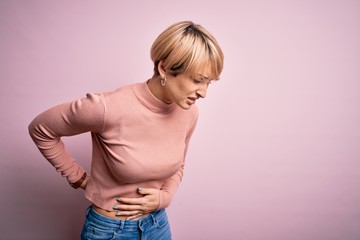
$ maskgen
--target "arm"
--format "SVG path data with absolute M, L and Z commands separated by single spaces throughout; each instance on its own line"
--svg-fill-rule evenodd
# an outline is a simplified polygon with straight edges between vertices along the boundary
M 85 172 L 85 171 L 73 158 L 66 148 L 61 138 L 64 136 L 70 136 L 90 131 L 95 132 L 99 132 L 103 130 L 104 126 L 104 122 L 105 110 L 103 97 L 101 95 L 91 94 L 87 94 L 87 97 L 72 102 L 66 103 L 50 108 L 36 117 L 29 125 L 29 133 L 38 148 L 42 154 L 55 168 L 59 172 L 72 184 L 77 182 L 81 179 Z M 84 184 L 79 186 L 85 188 Z
M 171 177 L 165 180 L 164 184 L 163 184 L 159 194 L 160 196 L 158 209 L 160 209 L 165 208 L 169 206 L 182 180 L 184 169 L 185 164 L 185 160 L 189 145 L 190 140 L 195 129 L 197 122 L 197 117 L 192 127 L 189 131 L 185 140 L 185 147 L 183 161 L 181 168 Z
M 189 131 L 185 140 L 185 146 L 183 159 L 183 163 L 181 167 L 174 175 L 169 178 L 165 180 L 160 190 L 153 188 L 138 188 L 138 193 L 144 196 L 140 198 L 116 198 L 119 204 L 113 207 L 114 210 L 119 210 L 118 214 L 124 216 L 128 216 L 128 219 L 135 219 L 139 217 L 145 213 L 149 213 L 159 209 L 165 208 L 169 206 L 171 201 L 177 190 L 182 179 L 184 168 L 185 159 L 191 137 L 193 133 L 196 126 L 197 118 L 192 127 Z

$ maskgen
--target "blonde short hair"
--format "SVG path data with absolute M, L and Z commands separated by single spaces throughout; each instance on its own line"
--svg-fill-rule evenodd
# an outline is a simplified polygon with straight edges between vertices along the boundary
M 196 73 L 195 71 L 209 63 L 211 66 L 213 76 L 210 77 L 213 79 L 219 79 L 219 77 L 223 68 L 224 55 L 216 39 L 203 27 L 190 21 L 181 21 L 170 26 L 157 37 L 151 48 L 151 58 L 154 63 L 154 75 L 159 75 L 158 69 L 158 65 L 161 60 L 163 60 L 163 66 L 165 70 L 170 72 L 174 76 L 185 72 Z

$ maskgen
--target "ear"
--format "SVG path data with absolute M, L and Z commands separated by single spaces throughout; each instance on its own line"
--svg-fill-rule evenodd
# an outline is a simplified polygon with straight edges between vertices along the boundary
M 158 69 L 158 73 L 159 71 L 160 76 L 164 76 L 166 73 L 166 71 L 163 65 L 164 61 L 163 63 L 163 60 L 160 60 L 157 67 Z

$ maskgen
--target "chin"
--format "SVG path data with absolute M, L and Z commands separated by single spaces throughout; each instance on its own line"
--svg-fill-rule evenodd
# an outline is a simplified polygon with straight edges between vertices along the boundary
M 184 103 L 180 103 L 177 105 L 183 109 L 187 110 L 191 108 L 192 105 L 190 104 Z

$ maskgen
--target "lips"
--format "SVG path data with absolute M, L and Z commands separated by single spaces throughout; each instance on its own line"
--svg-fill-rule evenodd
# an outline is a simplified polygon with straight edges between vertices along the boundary
M 194 97 L 188 97 L 189 102 L 192 104 L 194 104 L 198 98 Z

